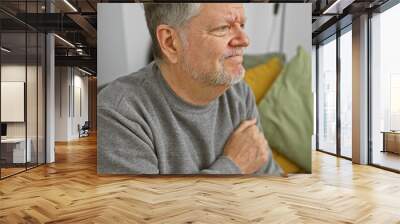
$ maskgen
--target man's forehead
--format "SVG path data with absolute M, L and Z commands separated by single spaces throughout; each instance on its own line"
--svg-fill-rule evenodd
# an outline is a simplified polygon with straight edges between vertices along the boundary
M 243 4 L 239 3 L 204 3 L 201 12 L 204 16 L 222 16 L 222 18 L 230 20 L 234 20 L 244 19 L 244 9 Z

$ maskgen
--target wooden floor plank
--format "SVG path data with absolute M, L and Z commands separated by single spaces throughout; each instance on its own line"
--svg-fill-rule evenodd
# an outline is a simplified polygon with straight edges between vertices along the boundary
M 292 175 L 287 178 L 271 177 L 253 177 L 249 176 L 233 177 L 176 176 L 160 177 L 138 176 L 97 176 L 96 171 L 96 137 L 92 136 L 81 140 L 56 144 L 56 163 L 42 166 L 0 181 L 0 223 L 400 223 L 400 175 L 373 167 L 353 164 L 349 161 L 318 152 L 313 152 L 313 174 Z

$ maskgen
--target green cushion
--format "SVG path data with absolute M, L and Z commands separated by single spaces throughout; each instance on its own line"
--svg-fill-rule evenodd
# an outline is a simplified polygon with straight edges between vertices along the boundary
M 285 58 L 284 54 L 280 53 L 267 53 L 265 54 L 244 55 L 243 58 L 243 65 L 245 69 L 247 69 L 252 68 L 265 63 L 270 59 L 276 57 L 278 57 L 282 62 L 283 63 L 285 62 Z
M 311 138 L 313 131 L 313 96 L 311 90 L 311 56 L 300 46 L 297 50 L 297 54 L 284 68 L 268 92 L 261 101 L 259 105 L 259 110 L 261 122 L 265 135 L 271 147 L 275 149 L 284 155 L 290 160 L 302 168 L 308 173 L 311 173 Z

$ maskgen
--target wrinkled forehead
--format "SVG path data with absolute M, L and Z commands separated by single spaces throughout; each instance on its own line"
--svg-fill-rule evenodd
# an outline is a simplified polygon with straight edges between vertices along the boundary
M 201 17 L 206 20 L 225 20 L 228 22 L 242 22 L 246 19 L 245 17 L 243 4 L 237 3 L 204 3 L 199 14 L 199 17 Z

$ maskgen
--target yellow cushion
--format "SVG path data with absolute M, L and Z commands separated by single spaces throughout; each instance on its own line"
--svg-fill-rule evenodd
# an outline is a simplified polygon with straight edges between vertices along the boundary
M 281 59 L 278 57 L 274 57 L 270 59 L 265 63 L 247 70 L 244 78 L 247 83 L 252 89 L 256 99 L 257 105 L 271 86 L 280 73 L 282 69 L 283 65 Z
M 269 59 L 266 63 L 259 65 L 246 71 L 245 80 L 252 90 L 254 94 L 256 99 L 257 105 L 270 88 L 275 80 L 279 75 L 283 67 L 283 63 L 279 57 L 274 57 Z M 283 155 L 276 151 L 277 150 L 272 149 L 273 157 L 276 161 L 286 173 L 296 173 L 305 172 L 301 168 L 289 160 Z
M 287 173 L 304 173 L 304 170 L 303 170 L 298 166 L 294 163 L 289 160 L 283 155 L 277 151 L 273 149 L 270 150 L 272 151 L 274 160 L 279 164 L 286 174 Z

